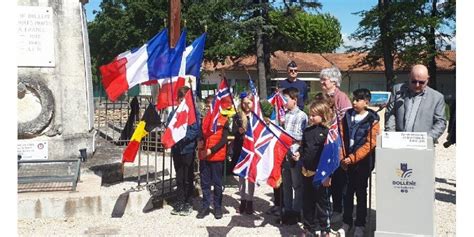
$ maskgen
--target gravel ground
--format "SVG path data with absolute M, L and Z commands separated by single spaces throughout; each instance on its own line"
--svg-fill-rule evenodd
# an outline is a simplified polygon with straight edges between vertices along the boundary
M 43 218 L 39 219 L 18 220 L 18 235 L 23 236 L 53 236 L 57 235 L 64 236 L 88 235 L 143 236 L 237 236 L 247 235 L 258 236 L 300 236 L 302 232 L 301 225 L 285 226 L 278 226 L 276 217 L 264 214 L 269 207 L 273 189 L 265 185 L 258 187 L 255 193 L 255 206 L 256 214 L 252 216 L 236 214 L 239 198 L 236 180 L 231 177 L 227 182 L 227 187 L 224 193 L 223 205 L 225 209 L 224 217 L 217 221 L 212 214 L 201 220 L 195 218 L 200 202 L 200 198 L 194 199 L 194 212 L 189 216 L 183 217 L 170 215 L 172 207 L 168 205 L 148 213 L 127 214 L 120 218 L 111 218 L 110 215 L 56 219 Z M 439 144 L 436 148 L 436 182 L 435 219 L 437 236 L 456 236 L 456 174 L 455 170 L 456 160 L 456 150 L 454 145 L 447 149 Z M 109 187 L 103 187 L 104 191 L 111 192 L 117 192 L 117 196 L 126 188 L 130 188 L 133 183 L 127 182 Z M 375 228 L 375 200 L 372 206 L 372 228 Z M 446 133 L 440 139 L 441 143 L 445 141 Z M 375 188 L 373 188 L 373 198 L 375 199 Z

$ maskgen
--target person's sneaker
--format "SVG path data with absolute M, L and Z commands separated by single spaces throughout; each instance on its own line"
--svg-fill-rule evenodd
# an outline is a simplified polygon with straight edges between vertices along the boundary
M 341 222 L 343 219 L 343 214 L 340 212 L 333 212 L 331 218 L 331 222 L 332 224 L 335 223 Z
M 364 235 L 364 229 L 366 229 L 362 226 L 356 226 L 355 228 L 354 235 L 352 236 L 357 237 L 363 237 Z
M 201 208 L 198 212 L 197 216 L 195 217 L 198 219 L 202 219 L 210 213 L 210 209 L 208 207 L 204 208 L 205 207 Z
M 343 223 L 342 227 L 337 231 L 339 234 L 339 236 L 343 237 L 347 235 L 350 229 L 350 226 L 348 224 L 344 223 Z
M 218 208 L 214 210 L 214 215 L 216 219 L 221 219 L 223 217 L 223 213 L 221 208 Z
M 178 215 L 180 211 L 181 211 L 183 207 L 183 203 L 177 203 L 173 208 L 173 210 L 171 212 L 172 215 Z
M 183 207 L 179 213 L 180 216 L 187 216 L 191 214 L 192 212 L 192 207 L 189 203 L 185 203 L 183 206 Z

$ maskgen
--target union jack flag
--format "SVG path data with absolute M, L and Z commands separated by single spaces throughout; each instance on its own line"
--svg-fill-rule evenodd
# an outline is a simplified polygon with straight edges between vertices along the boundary
M 272 187 L 277 187 L 281 176 L 281 164 L 289 148 L 292 144 L 293 138 L 282 130 L 281 128 L 271 123 L 267 126 L 263 120 L 258 117 L 256 113 L 252 113 L 249 120 L 247 130 L 244 137 L 242 152 L 236 165 L 233 170 L 235 174 L 247 179 L 253 183 L 260 183 L 265 182 Z
M 288 103 L 287 102 L 284 96 L 277 90 L 268 100 L 268 102 L 274 106 L 274 109 L 270 117 L 270 120 L 275 123 L 279 125 L 284 124 L 285 118 L 285 110 L 284 106 Z
M 324 179 L 328 177 L 338 168 L 340 163 L 339 156 L 339 152 L 341 148 L 342 142 L 340 135 L 338 126 L 337 119 L 334 119 L 333 123 L 329 128 L 328 134 L 326 139 L 318 165 L 316 171 L 316 175 L 314 176 L 313 183 L 314 187 L 319 187 Z

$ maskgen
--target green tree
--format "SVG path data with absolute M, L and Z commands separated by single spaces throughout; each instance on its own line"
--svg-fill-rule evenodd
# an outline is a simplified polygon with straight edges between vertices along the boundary
M 208 34 L 205 49 L 205 59 L 210 60 L 215 63 L 224 61 L 227 56 L 235 58 L 247 55 L 254 55 L 257 51 L 257 29 L 261 30 L 265 65 L 265 77 L 269 78 L 269 63 L 270 53 L 277 50 L 290 50 L 310 52 L 330 52 L 339 46 L 341 41 L 339 22 L 335 18 L 328 15 L 316 15 L 305 13 L 305 4 L 291 4 L 285 9 L 275 9 L 268 1 L 228 0 L 217 1 L 213 0 L 182 0 L 182 23 L 188 30 L 187 44 L 204 32 L 207 26 Z M 103 0 L 94 20 L 88 24 L 92 63 L 95 81 L 98 82 L 98 67 L 110 62 L 117 55 L 129 49 L 139 47 L 163 28 L 168 16 L 168 1 L 162 0 Z M 298 33 L 290 34 L 291 30 Z M 297 45 L 291 48 L 287 45 Z M 267 88 L 260 83 L 261 88 Z M 314 3 L 307 6 L 312 7 Z
M 276 26 L 275 34 L 272 36 L 273 40 L 272 45 L 275 50 L 282 50 L 306 52 L 332 52 L 342 44 L 342 36 L 340 32 L 341 28 L 339 21 L 334 17 L 329 14 L 312 14 L 299 10 L 294 12 L 290 17 L 286 11 L 274 11 L 270 12 L 270 22 Z
M 383 59 L 385 66 L 385 73 L 387 81 L 387 88 L 389 91 L 394 81 L 393 64 L 395 56 L 399 59 L 402 66 L 407 69 L 413 64 L 420 63 L 428 66 L 431 79 L 429 85 L 436 89 L 436 67 L 435 58 L 442 56 L 440 49 L 446 44 L 445 39 L 449 39 L 455 36 L 454 26 L 455 22 L 455 1 L 447 1 L 441 5 L 436 0 L 428 2 L 420 0 L 408 1 L 399 1 L 379 0 L 379 4 L 368 11 L 364 11 L 357 13 L 363 18 L 359 23 L 359 28 L 350 37 L 354 39 L 366 42 L 365 46 L 352 48 L 349 51 L 367 52 L 368 54 L 361 63 L 373 66 L 379 65 L 379 60 Z

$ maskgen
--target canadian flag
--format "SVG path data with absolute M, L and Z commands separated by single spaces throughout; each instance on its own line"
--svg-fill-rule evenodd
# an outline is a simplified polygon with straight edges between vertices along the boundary
M 195 109 L 194 102 L 191 89 L 189 89 L 185 95 L 185 96 L 175 111 L 161 139 L 163 145 L 166 149 L 171 147 L 185 137 L 188 125 L 193 125 L 196 121 L 196 114 Z

